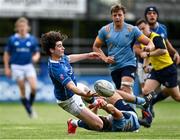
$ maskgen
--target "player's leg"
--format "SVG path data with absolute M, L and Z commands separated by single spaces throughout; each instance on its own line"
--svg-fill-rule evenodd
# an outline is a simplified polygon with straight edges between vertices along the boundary
M 153 91 L 157 88 L 158 88 L 160 84 L 157 80 L 151 79 L 147 79 L 144 86 L 143 91 L 143 95 L 147 95 L 149 93 Z
M 168 91 L 170 96 L 176 101 L 180 102 L 180 95 L 179 86 L 177 86 L 173 88 L 168 88 L 167 91 Z
M 25 80 L 17 80 L 17 82 L 20 92 L 21 101 L 27 112 L 29 116 L 30 116 L 32 112 L 29 102 L 26 97 L 25 94 Z
M 99 130 L 103 128 L 103 123 L 101 119 L 99 117 L 86 107 L 82 100 L 80 96 L 76 95 L 73 95 L 71 98 L 65 101 L 58 101 L 58 105 L 65 110 L 75 116 L 80 119 L 79 121 L 75 121 L 71 120 L 68 121 L 68 133 L 75 133 L 75 129 L 77 126 L 82 127 L 86 129 L 88 129 Z M 83 121 L 80 121 L 81 120 Z
M 37 82 L 35 77 L 28 77 L 27 79 L 29 83 L 31 91 L 29 99 L 30 105 L 32 106 L 35 100 L 36 93 L 37 85 L 36 87 L 37 83 L 36 85 Z
M 25 94 L 25 80 L 23 67 L 18 65 L 11 65 L 12 77 L 15 81 L 16 80 L 17 83 L 20 91 L 20 99 L 22 104 L 26 110 L 29 116 L 30 116 L 31 112 L 32 112 L 31 109 L 29 102 L 26 97 Z
M 163 100 L 170 96 L 171 95 L 173 99 L 176 99 L 174 100 L 178 101 L 180 100 L 180 96 L 178 84 L 177 79 L 177 70 L 175 65 L 172 65 L 168 67 L 161 71 L 162 72 L 158 74 L 160 75 L 159 81 L 161 81 L 161 83 L 165 86 L 167 87 L 164 88 L 159 92 L 158 93 L 152 101 L 152 106 L 151 104 L 150 109 L 153 115 L 154 115 L 153 106 L 154 105 L 158 102 Z
M 113 70 L 111 74 L 113 82 L 115 83 L 117 89 L 120 89 L 125 91 L 126 92 L 131 94 L 132 92 L 132 86 L 134 81 L 136 68 L 132 66 L 126 66 L 128 67 L 121 68 L 114 71 Z
M 34 66 L 31 64 L 27 64 L 29 65 L 24 66 L 25 75 L 28 82 L 30 86 L 31 91 L 30 94 L 29 101 L 31 106 L 32 106 L 35 100 L 37 85 L 37 80 L 36 76 L 37 78 L 36 73 Z
M 101 130 L 103 127 L 103 123 L 102 121 L 97 115 L 87 108 L 84 108 L 82 111 L 77 117 L 81 120 L 87 124 L 85 125 L 88 125 L 89 128 L 95 130 Z M 83 127 L 82 124 L 81 127 Z M 88 128 L 86 126 L 84 127 Z
M 152 101 L 154 94 L 154 92 L 148 93 L 149 94 L 143 97 L 136 96 L 131 94 L 127 94 L 127 93 L 121 90 L 116 90 L 116 94 L 117 93 L 127 102 L 133 103 L 134 104 L 139 105 L 145 109 L 147 108 Z M 114 97 L 116 95 L 115 93 Z M 118 99 L 117 96 L 116 99 Z

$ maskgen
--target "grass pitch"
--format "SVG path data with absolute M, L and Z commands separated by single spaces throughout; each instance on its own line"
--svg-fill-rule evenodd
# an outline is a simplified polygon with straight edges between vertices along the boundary
M 20 103 L 0 103 L 0 139 L 180 139 L 180 104 L 176 102 L 172 101 L 168 101 L 166 102 L 158 103 L 155 107 L 156 115 L 151 128 L 147 128 L 141 127 L 138 133 L 123 132 L 98 132 L 90 131 L 80 128 L 77 129 L 77 133 L 74 135 L 67 135 L 67 125 L 66 123 L 68 118 L 73 117 L 67 113 L 57 106 L 56 104 L 38 103 L 35 104 L 35 108 L 38 114 L 38 119 L 29 119 L 26 114 L 24 109 Z

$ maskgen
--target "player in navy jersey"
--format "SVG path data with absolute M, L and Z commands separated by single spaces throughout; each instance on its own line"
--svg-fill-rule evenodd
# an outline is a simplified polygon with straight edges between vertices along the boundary
M 82 54 L 74 54 L 68 55 L 68 56 L 64 54 L 65 49 L 63 45 L 63 42 L 65 38 L 66 40 L 66 35 L 61 34 L 61 32 L 50 31 L 42 35 L 41 39 L 41 43 L 42 47 L 50 58 L 49 57 L 48 64 L 48 72 L 54 86 L 54 94 L 57 100 L 58 105 L 63 109 L 69 113 L 86 122 L 89 127 L 96 130 L 102 129 L 103 125 L 103 123 L 101 119 L 95 114 L 86 107 L 81 98 L 82 97 L 86 99 L 90 99 L 93 104 L 97 102 L 95 101 L 93 97 L 95 93 L 89 90 L 90 91 L 81 90 L 81 89 L 77 87 L 76 78 L 75 78 L 73 69 L 70 63 L 73 63 L 81 60 L 88 59 L 94 59 L 99 58 L 99 54 L 95 52 L 86 53 Z M 73 127 L 68 129 L 68 133 L 71 134 L 75 133 L 75 129 Z
M 166 43 L 166 48 L 167 46 L 168 51 L 172 58 L 175 63 L 178 64 L 180 63 L 180 57 L 178 53 L 173 47 L 169 40 L 168 39 L 167 29 L 165 25 L 160 23 L 159 21 L 158 23 L 159 14 L 158 9 L 154 6 L 150 6 L 145 9 L 145 13 L 144 13 L 146 21 L 147 21 L 150 26 L 150 28 L 152 31 L 157 33 L 163 37 Z M 168 92 L 167 88 L 163 88 L 161 92 L 156 95 L 154 99 L 153 98 L 152 105 L 153 105 L 162 100 L 166 99 L 168 97 L 167 95 L 169 91 Z M 153 116 L 154 116 L 153 106 L 151 106 L 151 108 Z
M 111 74 L 111 76 L 115 84 L 117 89 L 121 89 L 127 92 L 128 93 L 132 93 L 132 88 L 134 80 L 134 78 L 136 70 L 136 58 L 132 48 L 133 45 L 136 40 L 146 45 L 145 49 L 153 49 L 154 47 L 153 43 L 144 35 L 142 33 L 138 28 L 129 24 L 125 22 L 124 23 L 125 15 L 125 9 L 126 8 L 121 5 L 117 4 L 111 7 L 111 15 L 113 22 L 104 26 L 100 29 L 93 45 L 93 49 L 95 52 L 99 52 L 101 54 L 101 58 L 104 62 L 108 63 L 110 68 Z M 101 48 L 104 44 L 107 48 L 108 52 L 107 57 L 104 53 Z
M 36 115 L 32 108 L 33 103 L 34 103 L 37 85 L 36 78 L 36 72 L 34 67 L 33 64 L 34 63 L 38 62 L 39 58 L 40 58 L 39 45 L 38 41 L 34 36 L 29 33 L 30 29 L 30 27 L 27 19 L 23 17 L 21 17 L 16 21 L 15 25 L 15 29 L 16 33 L 11 36 L 10 37 L 5 48 L 3 59 L 4 63 L 5 70 L 5 74 L 7 77 L 11 77 L 11 75 L 14 80 L 16 80 L 20 90 L 20 93 L 21 101 L 25 108 L 30 118 L 36 117 Z M 29 98 L 26 98 L 25 91 L 25 81 L 27 80 L 30 86 L 31 91 L 30 96 Z

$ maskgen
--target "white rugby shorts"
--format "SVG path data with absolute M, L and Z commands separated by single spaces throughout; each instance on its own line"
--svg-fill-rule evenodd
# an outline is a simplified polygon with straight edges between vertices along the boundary
M 33 64 L 22 65 L 12 64 L 11 67 L 12 75 L 12 79 L 15 80 L 22 80 L 29 77 L 35 77 L 36 79 L 36 72 L 34 67 Z
M 85 105 L 82 100 L 81 97 L 81 96 L 74 94 L 72 97 L 64 101 L 57 100 L 58 105 L 66 111 L 70 113 L 75 116 L 79 115 L 85 107 Z

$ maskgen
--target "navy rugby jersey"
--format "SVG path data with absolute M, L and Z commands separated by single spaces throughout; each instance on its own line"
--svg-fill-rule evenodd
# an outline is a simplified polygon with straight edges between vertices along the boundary
M 7 51 L 10 55 L 11 56 L 10 59 L 10 64 L 14 64 L 23 65 L 32 63 L 32 57 L 33 53 L 38 52 L 39 50 L 38 42 L 36 38 L 33 36 L 29 34 L 25 35 L 27 36 L 23 38 L 19 36 L 19 34 L 15 33 L 17 34 L 12 35 L 9 39 L 7 45 L 5 47 L 5 51 Z
M 76 84 L 77 84 L 72 67 L 69 62 L 69 58 L 65 55 L 58 61 L 56 61 L 49 59 L 48 63 L 48 67 L 49 75 L 53 83 L 54 87 L 54 94 L 56 98 L 57 99 L 63 101 L 68 99 L 72 97 L 74 94 L 71 90 L 67 89 L 66 86 L 70 81 L 72 81 Z
M 150 30 L 160 35 L 162 38 L 167 39 L 167 27 L 163 24 L 158 23 L 158 26 Z

